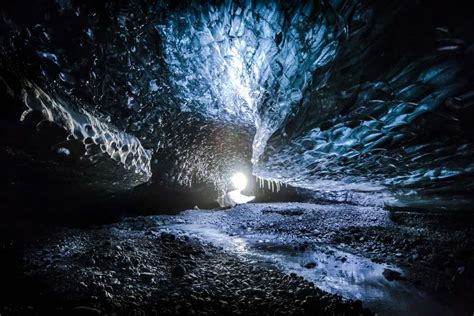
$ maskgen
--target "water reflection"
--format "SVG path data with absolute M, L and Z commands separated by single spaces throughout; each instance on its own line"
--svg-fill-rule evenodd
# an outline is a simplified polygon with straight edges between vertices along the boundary
M 313 244 L 304 251 L 294 249 L 292 245 L 296 240 L 280 234 L 264 234 L 253 232 L 247 232 L 240 234 L 229 234 L 213 224 L 181 224 L 162 225 L 163 230 L 189 235 L 200 238 L 214 245 L 239 256 L 244 259 L 257 263 L 274 265 L 286 273 L 295 273 L 314 283 L 318 288 L 331 293 L 338 294 L 347 299 L 357 299 L 362 301 L 364 305 L 374 311 L 379 315 L 446 315 L 446 309 L 434 301 L 431 297 L 405 282 L 391 281 L 386 280 L 382 273 L 387 268 L 402 272 L 396 267 L 374 263 L 369 259 L 339 250 L 329 245 Z

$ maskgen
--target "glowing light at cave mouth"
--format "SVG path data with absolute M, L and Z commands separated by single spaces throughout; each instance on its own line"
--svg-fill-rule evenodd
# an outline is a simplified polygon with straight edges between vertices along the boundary
M 247 203 L 255 199 L 255 196 L 251 196 L 243 195 L 241 191 L 247 188 L 248 182 L 247 176 L 243 173 L 241 172 L 237 172 L 231 177 L 231 181 L 233 185 L 236 189 L 227 193 L 228 197 L 233 203 L 238 204 L 242 204 Z
M 255 199 L 255 196 L 251 196 L 243 195 L 240 190 L 235 190 L 228 193 L 230 199 L 236 204 L 242 204 L 247 203 Z
M 247 203 L 255 199 L 255 196 L 250 196 L 244 195 L 241 191 L 247 188 L 248 182 L 247 176 L 241 172 L 237 172 L 230 178 L 230 182 L 235 189 L 222 195 L 218 197 L 217 202 L 222 207 L 232 207 L 238 204 L 242 204 Z
M 241 172 L 237 172 L 239 173 L 235 173 L 231 178 L 231 181 L 235 188 L 239 190 L 239 191 L 244 190 L 247 186 L 248 182 L 247 177 Z

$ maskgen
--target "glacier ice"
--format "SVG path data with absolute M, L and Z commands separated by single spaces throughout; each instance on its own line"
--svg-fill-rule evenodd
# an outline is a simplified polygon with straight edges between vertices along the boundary
M 113 129 L 113 127 L 100 121 L 98 118 L 83 110 L 77 111 L 53 99 L 37 86 L 30 82 L 26 81 L 23 84 L 24 88 L 23 93 L 24 104 L 31 110 L 39 111 L 43 114 L 46 120 L 58 123 L 69 132 L 72 137 L 84 141 L 89 139 L 95 144 L 99 146 L 103 152 L 109 155 L 111 159 L 118 161 L 124 165 L 126 169 L 131 169 L 136 173 L 141 174 L 143 183 L 147 181 L 151 178 L 150 162 L 152 154 L 143 147 L 136 137 L 127 134 Z M 68 150 L 65 148 L 60 148 L 62 154 L 67 154 Z M 86 145 L 86 151 L 85 155 L 89 155 L 88 146 Z
M 473 189 L 474 153 L 472 128 L 474 96 L 472 83 L 473 65 L 473 24 L 466 10 L 445 4 L 433 4 L 434 17 L 426 23 L 423 4 L 406 1 L 348 1 L 329 0 L 292 2 L 286 1 L 168 1 L 144 2 L 140 1 L 88 3 L 49 0 L 47 6 L 33 4 L 28 17 L 9 3 L 3 10 L 0 61 L 1 78 L 17 78 L 24 96 L 25 110 L 38 111 L 77 138 L 97 144 L 103 152 L 132 172 L 140 173 L 142 183 L 153 177 L 188 185 L 198 182 L 209 182 L 218 187 L 226 186 L 230 175 L 237 170 L 252 168 L 252 173 L 276 191 L 282 183 L 324 191 L 382 191 L 387 188 L 410 201 L 411 196 L 446 197 L 469 196 Z M 7 87 L 19 86 L 6 81 Z

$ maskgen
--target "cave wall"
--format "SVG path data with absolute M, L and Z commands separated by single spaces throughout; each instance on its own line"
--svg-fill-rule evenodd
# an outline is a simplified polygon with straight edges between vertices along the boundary
M 76 1 L 70 0 L 20 1 L 1 4 L 0 39 L 0 83 L 4 104 L 2 122 L 2 167 L 7 175 L 3 181 L 4 195 L 21 197 L 31 192 L 43 197 L 54 196 L 59 191 L 70 200 L 80 200 L 81 192 L 92 192 L 96 201 L 109 201 L 103 197 L 129 197 L 140 191 L 135 200 L 157 201 L 152 196 L 164 191 L 201 192 L 203 187 L 210 203 L 218 193 L 229 189 L 228 179 L 233 172 L 243 170 L 258 177 L 331 194 L 337 192 L 391 191 L 406 206 L 436 205 L 447 209 L 470 205 L 473 168 L 473 112 L 472 73 L 473 35 L 472 8 L 465 2 L 433 3 L 426 1 L 251 1 L 198 2 L 194 1 Z

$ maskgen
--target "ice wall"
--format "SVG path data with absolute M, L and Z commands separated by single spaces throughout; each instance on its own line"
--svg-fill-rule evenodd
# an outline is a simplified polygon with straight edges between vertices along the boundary
M 169 175 L 163 179 L 187 185 L 202 181 L 221 186 L 232 170 L 251 161 L 254 174 L 262 178 L 323 191 L 368 191 L 389 189 L 403 197 L 436 197 L 461 198 L 472 193 L 474 164 L 473 108 L 473 25 L 470 9 L 459 3 L 432 4 L 428 1 L 240 1 L 166 1 L 90 2 L 66 0 L 51 1 L 44 4 L 30 3 L 28 12 L 17 9 L 21 2 L 6 4 L 2 10 L 2 70 L 18 77 L 28 95 L 40 92 L 42 104 L 40 108 L 26 104 L 28 108 L 44 112 L 47 117 L 78 137 L 91 138 L 111 157 L 148 179 L 153 171 Z
M 334 5 L 348 31 L 347 36 L 339 41 L 337 53 L 329 67 L 313 74 L 313 82 L 325 81 L 325 85 L 310 85 L 299 107 L 293 107 L 287 119 L 273 135 L 262 162 L 255 167 L 255 173 L 265 178 L 288 179 L 292 184 L 322 190 L 378 190 L 380 186 L 389 188 L 408 204 L 438 204 L 450 207 L 457 202 L 463 202 L 473 191 L 473 132 L 468 128 L 473 122 L 473 51 L 472 22 L 468 17 L 470 10 L 456 4 L 432 5 L 430 9 L 396 2 L 377 5 L 360 2 L 351 8 L 352 12 L 348 14 L 347 7 Z
M 301 102 L 304 92 L 310 84 L 314 71 L 327 64 L 334 58 L 338 39 L 344 31 L 339 24 L 338 18 L 329 5 L 318 5 L 312 2 L 287 4 L 281 2 L 249 1 L 241 3 L 229 1 L 219 5 L 193 3 L 168 15 L 164 24 L 155 26 L 163 36 L 165 61 L 170 72 L 170 79 L 178 97 L 181 110 L 200 113 L 214 119 L 251 124 L 256 126 L 256 134 L 254 140 L 252 160 L 257 162 L 265 147 L 267 140 L 282 123 L 292 107 Z
M 141 182 L 145 182 L 149 180 L 151 176 L 151 170 L 150 166 L 151 156 L 151 152 L 143 148 L 143 147 L 137 138 L 114 128 L 113 126 L 102 121 L 95 116 L 83 109 L 76 109 L 69 107 L 58 99 L 53 99 L 40 88 L 34 84 L 28 81 L 23 81 L 22 97 L 24 102 L 28 109 L 21 114 L 20 121 L 23 121 L 33 110 L 42 113 L 45 119 L 51 122 L 55 122 L 61 126 L 68 132 L 70 137 L 84 142 L 85 148 L 85 155 L 93 162 L 95 154 L 93 144 L 97 145 L 100 149 L 100 151 L 121 164 L 126 168 L 142 176 Z

